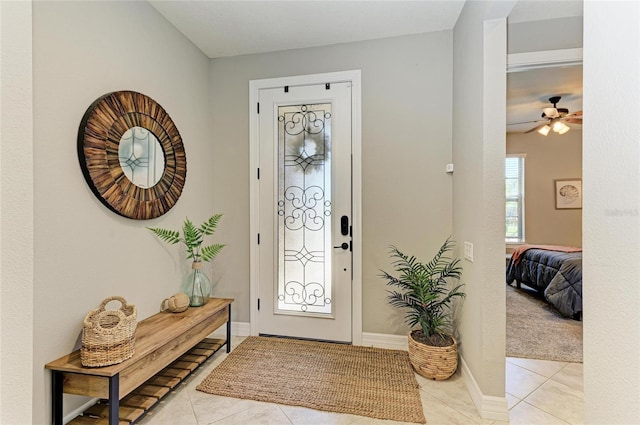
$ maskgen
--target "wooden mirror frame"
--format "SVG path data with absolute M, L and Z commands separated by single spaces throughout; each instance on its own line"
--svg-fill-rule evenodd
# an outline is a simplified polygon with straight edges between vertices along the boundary
M 122 216 L 139 220 L 156 218 L 168 212 L 176 203 L 182 192 L 186 178 L 186 157 L 181 137 L 174 123 L 166 111 L 152 99 L 142 94 L 131 91 L 120 91 L 107 94 L 97 99 L 88 109 L 82 119 L 78 135 L 78 155 L 81 168 L 88 185 L 99 200 L 111 210 Z M 123 134 L 131 128 L 136 126 L 143 127 L 155 135 L 164 152 L 165 164 L 163 175 L 155 185 L 149 188 L 138 187 L 126 177 L 120 163 L 118 152 L 119 144 Z

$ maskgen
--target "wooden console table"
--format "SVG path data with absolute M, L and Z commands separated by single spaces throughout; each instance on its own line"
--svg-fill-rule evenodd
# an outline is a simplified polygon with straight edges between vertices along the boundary
M 82 366 L 79 349 L 44 366 L 52 371 L 52 407 L 53 421 L 55 425 L 63 425 L 63 393 L 108 399 L 108 425 L 119 425 L 120 407 L 119 401 L 172 364 L 190 363 L 182 360 L 186 357 L 199 357 L 198 344 L 209 346 L 209 356 L 222 346 L 226 344 L 226 352 L 230 353 L 231 329 L 231 304 L 233 299 L 212 298 L 203 306 L 189 309 L 182 313 L 159 313 L 139 322 L 136 331 L 135 352 L 132 358 L 115 365 L 91 368 Z M 205 340 L 205 338 L 226 323 L 226 341 Z M 137 420 L 145 412 L 144 408 L 139 415 L 126 423 Z M 192 366 L 186 365 L 186 375 L 191 371 Z M 168 373 L 163 378 L 170 380 L 172 374 Z M 175 386 L 184 376 L 176 378 Z M 199 366 L 200 362 L 192 368 Z

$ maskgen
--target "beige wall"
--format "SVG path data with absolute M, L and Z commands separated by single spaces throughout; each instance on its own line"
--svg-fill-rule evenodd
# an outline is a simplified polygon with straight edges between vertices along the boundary
M 408 330 L 401 313 L 387 305 L 385 282 L 378 276 L 380 268 L 389 268 L 388 245 L 394 244 L 410 253 L 430 258 L 452 231 L 451 176 L 445 173 L 445 164 L 451 161 L 451 126 L 452 32 L 438 32 L 427 34 L 298 50 L 216 59 L 212 60 L 210 72 L 213 137 L 221 146 L 211 160 L 215 180 L 210 193 L 228 214 L 230 224 L 220 230 L 234 254 L 227 257 L 219 290 L 221 295 L 236 297 L 237 320 L 249 322 L 249 243 L 256 239 L 248 234 L 249 218 L 249 178 L 256 174 L 249 170 L 249 99 L 248 86 L 249 80 L 357 69 L 362 70 L 362 132 L 363 316 L 363 331 L 405 335 Z
M 555 209 L 555 198 L 554 179 L 582 179 L 582 131 L 572 130 L 562 136 L 552 132 L 546 137 L 536 133 L 524 134 L 507 134 L 507 154 L 526 154 L 525 165 L 525 235 L 526 243 L 533 244 L 544 244 L 582 246 L 582 209 L 571 209 L 559 210 Z
M 72 350 L 80 333 L 85 314 L 109 295 L 121 295 L 137 306 L 139 320 L 157 312 L 162 299 L 178 291 L 188 264 L 178 246 L 167 246 L 152 236 L 145 226 L 178 228 L 187 215 L 198 223 L 221 209 L 211 189 L 213 178 L 211 159 L 217 154 L 209 126 L 207 85 L 209 60 L 147 3 L 134 2 L 35 2 L 33 6 L 35 219 L 34 348 L 33 374 L 34 378 L 33 423 L 50 423 L 50 376 L 43 368 L 44 364 Z M 187 180 L 182 196 L 175 207 L 166 215 L 152 221 L 136 221 L 121 217 L 106 209 L 91 192 L 82 175 L 76 152 L 78 127 L 85 111 L 96 98 L 108 92 L 127 89 L 141 92 L 156 100 L 171 116 L 182 136 L 187 156 Z M 66 412 L 79 401 L 69 397 Z

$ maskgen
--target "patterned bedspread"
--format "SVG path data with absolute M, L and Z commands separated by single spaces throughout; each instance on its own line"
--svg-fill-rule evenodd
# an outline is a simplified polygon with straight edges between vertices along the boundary
M 528 249 L 522 255 L 517 263 L 512 259 L 509 263 L 506 270 L 506 283 L 511 284 L 514 280 L 532 288 L 543 294 L 546 300 L 564 315 L 568 317 L 579 318 L 582 308 L 582 252 L 560 252 L 541 249 Z

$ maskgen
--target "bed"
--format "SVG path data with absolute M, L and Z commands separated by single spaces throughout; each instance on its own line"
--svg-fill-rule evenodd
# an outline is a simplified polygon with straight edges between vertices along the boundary
M 507 265 L 506 272 L 506 284 L 512 284 L 515 280 L 518 288 L 523 284 L 537 291 L 554 307 L 564 316 L 580 320 L 582 312 L 582 248 L 555 246 L 524 245 L 517 247 Z

